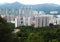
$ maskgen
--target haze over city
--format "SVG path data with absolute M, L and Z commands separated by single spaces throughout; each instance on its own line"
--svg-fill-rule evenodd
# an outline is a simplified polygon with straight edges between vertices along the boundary
M 60 0 L 0 0 L 0 42 L 60 42 Z
M 0 4 L 9 3 L 18 2 L 24 4 L 25 4 L 28 5 L 26 4 L 30 5 L 41 4 L 46 3 L 50 3 L 59 4 L 60 6 L 60 0 L 0 0 Z

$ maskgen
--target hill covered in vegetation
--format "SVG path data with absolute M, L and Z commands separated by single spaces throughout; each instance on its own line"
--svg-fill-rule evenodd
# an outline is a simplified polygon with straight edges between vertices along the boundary
M 25 5 L 18 2 L 13 2 L 15 3 L 7 3 L 0 5 L 0 9 L 1 7 L 4 8 L 15 8 L 20 9 L 22 7 L 27 7 L 25 8 L 30 7 L 31 9 L 31 6 L 33 10 L 42 11 L 43 11 L 47 14 L 49 14 L 50 11 L 58 11 L 58 14 L 60 14 L 60 5 L 55 4 L 51 3 L 40 4 L 34 5 Z

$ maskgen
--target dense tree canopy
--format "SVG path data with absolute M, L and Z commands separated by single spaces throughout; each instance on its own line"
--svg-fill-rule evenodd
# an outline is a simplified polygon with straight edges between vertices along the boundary
M 50 26 L 52 25 L 44 27 L 38 27 L 28 26 L 24 26 L 16 27 L 20 29 L 20 32 L 17 33 L 18 37 L 22 38 L 19 40 L 23 40 L 21 42 L 60 42 L 60 25 L 57 25 L 53 26 L 55 25 Z M 23 39 L 23 38 L 24 38 L 25 39 Z
M 4 19 L 0 17 L 0 42 L 15 42 L 19 41 L 16 35 L 12 33 L 12 29 L 11 29 L 9 24 L 8 26 L 8 24 L 5 19 Z

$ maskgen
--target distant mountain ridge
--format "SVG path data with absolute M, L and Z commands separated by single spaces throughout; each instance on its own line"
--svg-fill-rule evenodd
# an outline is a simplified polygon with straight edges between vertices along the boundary
M 59 13 L 57 14 L 60 14 L 60 5 L 49 3 L 42 4 L 32 5 L 25 5 L 18 2 L 13 2 L 15 3 L 7 3 L 0 5 L 0 8 L 18 8 L 18 9 L 22 7 L 32 7 L 33 10 L 42 11 L 46 12 L 46 14 L 49 14 L 50 11 L 58 11 Z

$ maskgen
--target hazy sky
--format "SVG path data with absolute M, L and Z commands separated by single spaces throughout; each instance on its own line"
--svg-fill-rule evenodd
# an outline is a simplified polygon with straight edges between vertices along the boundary
M 18 2 L 25 4 L 33 4 L 31 5 L 36 4 L 48 3 L 52 3 L 59 4 L 60 6 L 60 0 L 0 0 L 0 3 L 12 3 L 17 1 Z

